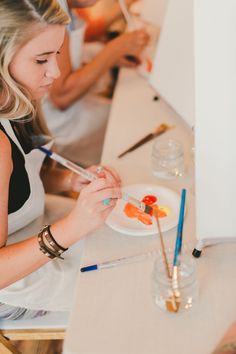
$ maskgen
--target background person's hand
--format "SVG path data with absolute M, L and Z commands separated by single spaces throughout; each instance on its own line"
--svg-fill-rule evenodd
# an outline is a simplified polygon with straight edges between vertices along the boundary
M 145 47 L 148 43 L 149 39 L 149 35 L 148 34 L 144 29 L 139 29 L 141 30 L 137 30 L 130 32 L 125 33 L 114 39 L 110 41 L 108 45 L 112 46 L 112 52 L 116 53 L 119 52 L 120 57 L 119 59 L 128 55 L 139 57 L 141 53 Z
M 118 66 L 122 67 L 122 66 L 130 68 L 135 68 L 137 67 L 142 63 L 140 59 L 134 56 L 131 56 L 127 55 L 123 57 L 122 57 L 117 64 L 118 64 Z

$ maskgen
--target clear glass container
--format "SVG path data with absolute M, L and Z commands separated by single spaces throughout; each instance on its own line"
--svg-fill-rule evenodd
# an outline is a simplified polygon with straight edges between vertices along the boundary
M 194 258 L 190 255 L 185 254 L 180 256 L 180 263 L 178 267 L 178 282 L 177 282 L 179 294 L 179 298 L 174 298 L 179 301 L 179 306 L 178 311 L 170 311 L 170 302 L 172 301 L 174 294 L 172 279 L 167 277 L 165 264 L 162 255 L 158 255 L 153 267 L 151 286 L 151 292 L 154 303 L 163 311 L 177 313 L 184 312 L 192 308 L 198 297 L 198 284 L 196 270 L 196 264 Z M 172 275 L 172 271 L 173 253 L 167 255 L 169 267 Z
M 172 179 L 177 177 L 181 177 L 184 173 L 184 155 L 183 148 L 181 143 L 173 139 L 169 139 L 164 141 L 157 141 L 153 144 L 151 160 L 152 162 L 152 170 L 154 175 L 160 178 L 167 179 Z

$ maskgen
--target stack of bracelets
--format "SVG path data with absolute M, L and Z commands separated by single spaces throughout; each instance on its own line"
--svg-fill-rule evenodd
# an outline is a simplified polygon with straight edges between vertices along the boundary
M 61 254 L 68 250 L 68 248 L 65 248 L 59 245 L 54 238 L 51 233 L 50 229 L 50 225 L 47 225 L 39 232 L 38 236 L 38 240 L 40 248 L 40 249 L 45 255 L 51 259 L 58 258 L 63 259 L 65 258 L 61 257 Z M 47 242 L 47 244 L 45 244 L 45 239 Z

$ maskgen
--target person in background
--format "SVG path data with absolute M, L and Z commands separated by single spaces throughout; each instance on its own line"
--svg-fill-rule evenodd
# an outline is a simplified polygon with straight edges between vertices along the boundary
M 69 171 L 50 168 L 41 170 L 44 154 L 33 146 L 34 138 L 46 132 L 37 110 L 38 102 L 60 74 L 57 62 L 64 39 L 65 27 L 69 22 L 69 18 L 59 5 L 56 0 L 27 0 L 21 1 L 1 0 L 0 5 L 0 161 L 1 168 L 0 180 L 0 318 L 11 319 L 28 318 L 40 316 L 51 310 L 65 311 L 70 309 L 72 297 L 83 245 L 82 239 L 101 226 L 114 207 L 121 194 L 119 185 L 120 181 L 115 171 L 106 169 L 98 175 L 96 180 L 88 184 L 81 178 Z M 73 203 L 73 208 L 62 218 L 50 225 L 43 226 L 41 217 L 44 213 L 44 187 L 49 191 L 57 192 L 72 189 L 80 191 L 79 199 Z M 14 232 L 19 232 L 23 240 L 11 243 Z M 55 213 L 64 207 L 60 203 L 53 206 Z M 28 234 L 32 227 L 36 232 Z M 40 169 L 45 186 L 40 178 Z M 24 228 L 30 224 L 27 232 Z
M 106 40 L 107 32 L 114 22 L 120 20 L 123 16 L 118 0 L 111 5 L 107 10 L 105 9 L 102 15 L 97 15 L 95 16 L 91 10 L 91 7 L 87 8 L 78 8 L 74 11 L 79 15 L 79 17 L 85 20 L 86 22 L 85 36 L 84 37 L 85 42 L 88 42 L 100 40 Z M 129 7 L 138 0 L 126 0 L 127 7 Z M 103 7 L 105 8 L 105 2 Z
M 102 50 L 87 64 L 83 66 L 83 54 L 84 36 L 86 25 L 84 21 L 79 19 L 72 13 L 72 9 L 78 8 L 87 4 L 95 3 L 97 1 L 90 1 L 72 0 L 68 2 L 68 10 L 72 20 L 68 28 L 59 59 L 59 66 L 61 70 L 61 76 L 53 84 L 48 95 L 45 99 L 42 106 L 43 112 L 49 128 L 55 138 L 58 151 L 64 156 L 84 166 L 99 163 L 100 161 L 105 132 L 110 106 L 110 101 L 99 93 L 104 90 L 104 86 L 99 79 L 113 67 L 121 63 L 124 65 L 135 65 L 124 58 L 128 55 L 138 57 L 150 38 L 145 31 L 141 30 L 126 33 L 113 40 L 106 44 Z M 66 8 L 67 4 L 63 0 L 59 0 L 60 4 Z

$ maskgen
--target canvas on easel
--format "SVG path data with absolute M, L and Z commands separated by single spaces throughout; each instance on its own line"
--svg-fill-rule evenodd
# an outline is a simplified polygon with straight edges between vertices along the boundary
M 193 38 L 193 0 L 169 0 L 167 6 L 154 61 L 153 74 L 152 72 L 150 83 L 163 99 L 168 102 L 175 111 L 192 127 L 194 124 L 194 71 Z
M 194 0 L 194 30 L 195 36 L 194 40 L 195 62 L 195 90 L 196 120 L 195 130 L 196 162 L 196 228 L 198 243 L 196 248 L 199 253 L 204 246 L 216 243 L 236 240 L 236 221 L 235 212 L 236 190 L 236 141 L 235 137 L 236 127 L 236 101 L 235 97 L 236 87 L 236 41 L 235 37 L 236 29 L 236 2 L 232 0 L 225 1 L 221 0 Z
M 152 85 L 164 100 L 172 106 L 189 125 L 195 127 L 195 174 L 196 196 L 196 233 L 198 242 L 193 254 L 198 257 L 203 247 L 217 243 L 236 240 L 236 223 L 235 212 L 236 190 L 236 141 L 235 137 L 236 127 L 236 41 L 235 37 L 236 29 L 236 0 L 174 0 L 169 0 L 160 40 L 157 50 L 151 81 Z

